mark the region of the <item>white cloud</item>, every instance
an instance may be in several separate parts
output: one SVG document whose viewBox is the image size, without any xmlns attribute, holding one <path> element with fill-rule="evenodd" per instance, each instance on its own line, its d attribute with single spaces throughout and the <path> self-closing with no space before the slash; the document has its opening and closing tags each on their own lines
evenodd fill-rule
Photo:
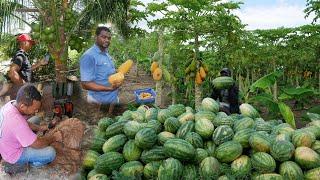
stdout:
<svg viewBox="0 0 320 180">
<path fill-rule="evenodd" d="M 285 1 L 282 1 L 276 5 L 266 7 L 260 6 L 255 6 L 245 7 L 235 12 L 236 15 L 241 19 L 242 23 L 247 24 L 246 29 L 252 30 L 253 29 L 268 29 L 282 27 L 294 27 L 306 24 L 310 24 L 312 22 L 312 18 L 304 19 L 305 13 L 302 11 L 306 8 L 304 6 L 294 5 L 285 3 Z"/>
</svg>

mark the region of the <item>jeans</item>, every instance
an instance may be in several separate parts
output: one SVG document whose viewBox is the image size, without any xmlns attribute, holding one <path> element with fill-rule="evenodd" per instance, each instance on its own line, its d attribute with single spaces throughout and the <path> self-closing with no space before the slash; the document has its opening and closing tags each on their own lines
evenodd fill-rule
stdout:
<svg viewBox="0 0 320 180">
<path fill-rule="evenodd" d="M 16 163 L 17 164 L 23 164 L 30 163 L 31 166 L 36 167 L 40 167 L 45 165 L 51 162 L 55 159 L 56 155 L 56 152 L 54 148 L 50 146 L 40 149 L 37 149 L 29 147 L 24 148 L 22 153 L 19 159 Z"/>
</svg>

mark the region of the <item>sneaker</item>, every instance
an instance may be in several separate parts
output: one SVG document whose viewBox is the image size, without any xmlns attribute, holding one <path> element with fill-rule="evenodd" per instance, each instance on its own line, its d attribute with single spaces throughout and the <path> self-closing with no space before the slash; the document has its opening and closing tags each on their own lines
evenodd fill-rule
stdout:
<svg viewBox="0 0 320 180">
<path fill-rule="evenodd" d="M 28 165 L 26 164 L 12 164 L 5 162 L 3 162 L 3 165 L 5 173 L 12 175 L 15 174 L 20 173 L 27 172 L 28 168 Z"/>
</svg>

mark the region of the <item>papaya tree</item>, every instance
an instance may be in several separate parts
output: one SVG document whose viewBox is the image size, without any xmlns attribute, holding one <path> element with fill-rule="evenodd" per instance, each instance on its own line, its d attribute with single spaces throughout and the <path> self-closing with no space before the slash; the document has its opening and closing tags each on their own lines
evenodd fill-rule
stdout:
<svg viewBox="0 0 320 180">
<path fill-rule="evenodd" d="M 194 93 L 195 107 L 198 108 L 201 102 L 201 89 L 202 79 L 199 79 L 199 72 L 202 65 L 200 55 L 200 47 L 204 47 L 206 45 L 204 39 L 209 35 L 223 36 L 223 34 L 218 34 L 226 30 L 226 26 L 221 26 L 231 19 L 235 19 L 239 21 L 237 17 L 231 14 L 231 10 L 239 8 L 239 3 L 229 2 L 224 3 L 223 1 L 218 0 L 196 0 L 191 1 L 171 0 L 161 3 L 149 3 L 147 9 L 150 14 L 160 13 L 164 16 L 149 23 L 153 27 L 162 27 L 165 33 L 172 33 L 181 46 L 184 46 L 193 51 L 194 53 L 189 56 L 189 60 L 184 61 L 192 65 L 186 70 L 187 74 L 191 74 L 187 83 L 194 87 Z"/>
<path fill-rule="evenodd" d="M 125 34 L 128 32 L 128 14 L 127 14 L 130 4 L 130 0 L 114 1 L 94 0 L 93 1 L 81 0 L 54 0 L 50 1 L 34 0 L 21 1 L 19 0 L 6 0 L 1 2 L 1 7 L 4 3 L 9 8 L 5 9 L 5 18 L 21 19 L 16 14 L 17 11 L 21 11 L 23 7 L 26 14 L 31 8 L 24 5 L 28 4 L 32 4 L 32 10 L 35 14 L 35 21 L 31 23 L 25 22 L 32 27 L 32 34 L 35 39 L 46 46 L 49 52 L 55 61 L 55 66 L 56 82 L 62 82 L 66 81 L 67 63 L 69 42 L 74 34 L 78 35 L 77 30 L 89 31 L 100 23 L 106 23 L 110 21 L 118 27 L 119 31 Z M 7 21 L 2 21 L 2 26 L 8 26 Z"/>
</svg>

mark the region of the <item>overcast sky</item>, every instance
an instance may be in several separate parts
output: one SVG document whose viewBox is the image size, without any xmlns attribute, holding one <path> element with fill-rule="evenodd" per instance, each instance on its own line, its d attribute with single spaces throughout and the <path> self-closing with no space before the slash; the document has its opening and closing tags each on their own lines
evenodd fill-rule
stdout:
<svg viewBox="0 0 320 180">
<path fill-rule="evenodd" d="M 268 29 L 280 27 L 294 27 L 302 25 L 311 23 L 313 18 L 304 19 L 305 14 L 303 11 L 306 6 L 306 0 L 242 0 L 243 4 L 239 10 L 235 11 L 235 14 L 238 15 L 242 22 L 247 25 L 246 29 L 250 30 L 255 29 Z M 152 2 L 152 0 L 141 0 L 142 2 L 147 3 Z M 146 23 L 141 23 L 140 26 L 146 26 Z"/>
</svg>

